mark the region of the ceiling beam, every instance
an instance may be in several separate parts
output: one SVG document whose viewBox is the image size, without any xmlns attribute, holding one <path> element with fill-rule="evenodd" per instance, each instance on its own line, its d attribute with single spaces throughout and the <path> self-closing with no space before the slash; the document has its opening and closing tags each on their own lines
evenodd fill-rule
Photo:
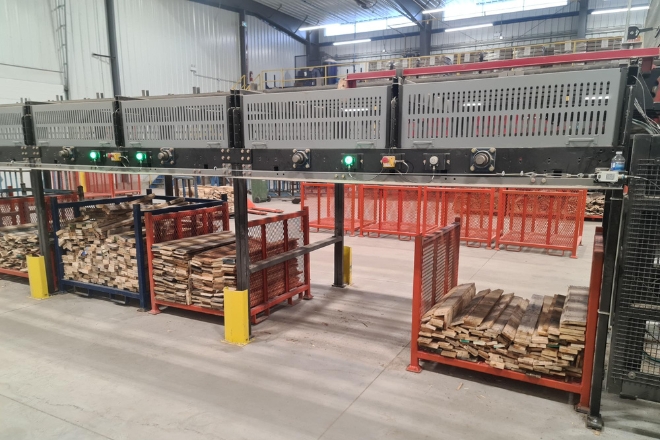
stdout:
<svg viewBox="0 0 660 440">
<path fill-rule="evenodd" d="M 306 44 L 306 39 L 295 33 L 304 23 L 304 21 L 293 17 L 274 9 L 252 0 L 191 0 L 189 1 L 236 12 L 243 10 L 248 14 L 258 17 L 289 36 L 302 43 Z"/>
<path fill-rule="evenodd" d="M 421 28 L 423 25 L 422 21 L 423 19 L 422 15 L 423 7 L 418 4 L 415 0 L 392 0 L 393 3 L 397 5 L 398 9 L 409 19 L 414 23 Z"/>
</svg>

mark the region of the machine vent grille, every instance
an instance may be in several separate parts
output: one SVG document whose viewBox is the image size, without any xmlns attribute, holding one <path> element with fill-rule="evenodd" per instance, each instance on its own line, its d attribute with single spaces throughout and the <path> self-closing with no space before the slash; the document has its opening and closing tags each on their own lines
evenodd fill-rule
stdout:
<svg viewBox="0 0 660 440">
<path fill-rule="evenodd" d="M 12 107 L 0 108 L 0 145 L 5 146 L 24 145 L 24 139 L 22 123 L 22 106 L 14 106 Z"/>
<path fill-rule="evenodd" d="M 88 141 L 94 141 L 100 144 L 108 144 L 115 145 L 115 133 L 113 121 L 113 100 L 99 102 L 79 103 L 75 102 L 58 104 L 36 105 L 32 107 L 36 139 L 38 143 L 45 143 L 50 146 L 90 146 Z"/>
<path fill-rule="evenodd" d="M 216 147 L 227 146 L 227 107 L 226 96 L 205 98 L 179 98 L 121 102 L 124 132 L 127 147 L 137 143 L 145 147 L 171 147 L 188 148 L 212 146 Z M 200 100 L 207 100 L 206 104 L 199 104 Z"/>
<path fill-rule="evenodd" d="M 549 75 L 543 74 L 515 77 L 492 78 L 469 81 L 451 81 L 408 85 L 404 85 L 403 110 L 403 137 L 404 147 L 413 147 L 422 143 L 445 147 L 538 146 L 561 146 L 575 142 L 604 146 L 613 144 L 619 91 L 621 77 L 618 68 L 604 71 L 584 71 Z M 613 70 L 618 76 L 601 74 Z"/>
<path fill-rule="evenodd" d="M 260 95 L 249 95 L 245 97 L 244 130 L 247 146 L 263 144 L 273 148 L 354 148 L 358 146 L 368 146 L 385 149 L 387 134 L 387 121 L 389 105 L 389 88 L 385 87 L 344 90 L 327 90 L 316 92 L 277 93 Z"/>
</svg>

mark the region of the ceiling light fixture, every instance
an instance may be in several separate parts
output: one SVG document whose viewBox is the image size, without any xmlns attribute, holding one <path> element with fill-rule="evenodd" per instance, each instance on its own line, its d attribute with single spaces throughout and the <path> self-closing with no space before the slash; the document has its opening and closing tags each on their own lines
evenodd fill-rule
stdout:
<svg viewBox="0 0 660 440">
<path fill-rule="evenodd" d="M 590 15 L 598 15 L 602 14 L 617 13 L 626 12 L 629 10 L 626 8 L 617 8 L 613 9 L 603 9 L 593 10 Z M 649 9 L 649 8 L 648 4 L 647 6 L 643 6 L 633 7 L 630 8 L 630 11 L 637 11 Z"/>
<path fill-rule="evenodd" d="M 426 10 L 421 13 L 425 14 L 430 14 L 444 11 L 447 8 L 440 8 L 436 9 Z"/>
<path fill-rule="evenodd" d="M 307 31 L 321 29 L 327 28 L 328 27 L 337 26 L 340 24 L 328 24 L 324 25 L 318 25 L 314 26 L 304 27 L 299 28 L 299 31 Z"/>
<path fill-rule="evenodd" d="M 491 27 L 495 25 L 493 23 L 489 23 L 487 24 L 473 25 L 469 26 L 450 28 L 445 28 L 444 32 L 451 32 L 467 30 L 480 28 Z"/>
<path fill-rule="evenodd" d="M 348 41 L 344 41 L 334 42 L 333 45 L 335 46 L 353 44 L 357 44 L 362 43 L 371 42 L 371 41 L 370 37 L 369 39 L 361 39 Z"/>
</svg>

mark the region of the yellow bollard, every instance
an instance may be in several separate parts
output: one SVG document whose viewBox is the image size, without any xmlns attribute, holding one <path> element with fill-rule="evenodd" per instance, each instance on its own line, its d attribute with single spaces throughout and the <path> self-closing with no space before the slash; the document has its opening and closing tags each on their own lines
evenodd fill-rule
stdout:
<svg viewBox="0 0 660 440">
<path fill-rule="evenodd" d="M 79 182 L 83 189 L 83 192 L 87 192 L 86 177 L 86 176 L 85 172 L 79 172 Z"/>
<path fill-rule="evenodd" d="M 224 312 L 225 334 L 225 341 L 231 344 L 243 346 L 250 342 L 249 310 L 248 299 L 248 290 L 238 291 L 224 287 Z"/>
<path fill-rule="evenodd" d="M 49 297 L 48 287 L 47 283 L 45 263 L 45 258 L 42 256 L 37 256 L 30 255 L 26 256 L 31 296 L 36 299 L 45 299 Z"/>
<path fill-rule="evenodd" d="M 346 286 L 352 284 L 352 251 L 351 247 L 344 246 L 343 251 L 343 281 Z"/>
</svg>

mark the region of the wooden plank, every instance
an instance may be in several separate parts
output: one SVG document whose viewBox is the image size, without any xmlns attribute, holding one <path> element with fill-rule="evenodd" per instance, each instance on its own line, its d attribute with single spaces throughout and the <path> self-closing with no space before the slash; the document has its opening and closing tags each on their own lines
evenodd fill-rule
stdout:
<svg viewBox="0 0 660 440">
<path fill-rule="evenodd" d="M 530 343 L 533 334 L 536 328 L 539 317 L 543 307 L 544 296 L 535 294 L 530 301 L 525 313 L 520 321 L 514 340 L 518 344 L 526 345 Z"/>
<path fill-rule="evenodd" d="M 534 333 L 532 337 L 532 342 L 537 343 L 547 343 L 547 327 L 549 324 L 553 303 L 555 299 L 553 296 L 545 296 L 544 299 L 542 309 L 537 326 Z"/>
<path fill-rule="evenodd" d="M 560 320 L 560 327 L 569 326 L 567 325 L 575 326 L 586 327 L 587 309 L 589 293 L 588 287 L 569 286 L 568 292 Z"/>
<path fill-rule="evenodd" d="M 515 295 L 513 293 L 509 293 L 501 296 L 495 305 L 483 321 L 477 328 L 477 330 L 486 330 L 491 328 L 500 316 L 506 309 Z"/>
<path fill-rule="evenodd" d="M 548 335 L 555 336 L 559 336 L 560 334 L 559 325 L 562 312 L 566 297 L 563 295 L 557 295 L 555 303 L 555 307 L 552 311 L 548 329 Z"/>
<path fill-rule="evenodd" d="M 490 292 L 483 299 L 464 320 L 465 326 L 469 328 L 477 328 L 490 312 L 503 294 L 503 290 L 498 289 Z"/>
<path fill-rule="evenodd" d="M 453 317 L 459 314 L 463 307 L 466 307 L 474 296 L 476 291 L 474 283 L 469 283 L 456 286 L 448 293 L 443 301 L 433 312 L 433 316 L 437 318 L 443 319 L 446 328 L 448 322 L 452 323 Z"/>
<path fill-rule="evenodd" d="M 456 326 L 464 324 L 464 318 L 474 310 L 475 308 L 484 298 L 490 291 L 490 289 L 486 289 L 479 292 L 473 297 L 469 304 L 454 320 L 451 324 L 451 326 Z"/>
<path fill-rule="evenodd" d="M 522 298 L 518 297 L 513 297 L 504 311 L 500 315 L 495 322 L 489 329 L 484 332 L 490 337 L 495 338 L 500 335 L 502 331 L 503 331 L 512 315 L 517 309 L 519 305 L 523 300 Z"/>
<path fill-rule="evenodd" d="M 517 307 L 513 311 L 506 325 L 502 331 L 501 336 L 510 342 L 514 340 L 517 330 L 529 304 L 529 300 L 525 299 L 520 301 Z"/>
</svg>

